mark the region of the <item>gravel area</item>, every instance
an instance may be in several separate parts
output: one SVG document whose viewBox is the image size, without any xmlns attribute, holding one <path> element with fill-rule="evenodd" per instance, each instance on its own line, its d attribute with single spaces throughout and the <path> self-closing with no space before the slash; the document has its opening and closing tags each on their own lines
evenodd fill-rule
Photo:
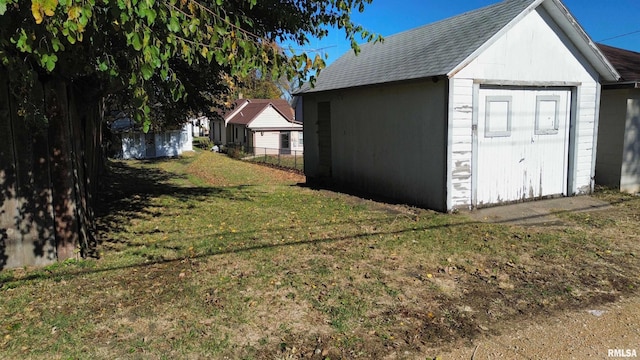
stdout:
<svg viewBox="0 0 640 360">
<path fill-rule="evenodd" d="M 549 318 L 541 318 L 518 325 L 510 329 L 505 329 L 500 336 L 484 336 L 475 341 L 472 346 L 461 348 L 440 356 L 441 359 L 471 359 L 475 360 L 488 359 L 611 359 L 639 358 L 640 354 L 640 297 L 632 297 L 598 308 L 563 313 Z"/>
</svg>

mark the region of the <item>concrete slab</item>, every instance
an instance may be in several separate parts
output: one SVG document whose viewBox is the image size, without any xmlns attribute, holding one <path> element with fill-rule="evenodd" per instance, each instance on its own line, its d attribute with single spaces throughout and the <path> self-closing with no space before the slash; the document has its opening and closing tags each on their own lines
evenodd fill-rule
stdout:
<svg viewBox="0 0 640 360">
<path fill-rule="evenodd" d="M 564 225 L 563 221 L 556 215 L 561 213 L 574 212 L 580 212 L 604 210 L 612 206 L 608 203 L 603 201 L 589 196 L 576 196 L 541 200 L 479 209 L 471 211 L 467 213 L 472 219 L 483 222 L 508 224 L 517 225 Z"/>
</svg>

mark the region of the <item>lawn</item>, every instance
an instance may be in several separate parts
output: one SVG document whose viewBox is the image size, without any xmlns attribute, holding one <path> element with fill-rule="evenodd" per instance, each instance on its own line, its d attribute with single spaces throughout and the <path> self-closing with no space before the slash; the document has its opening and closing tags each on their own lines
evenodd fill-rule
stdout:
<svg viewBox="0 0 640 360">
<path fill-rule="evenodd" d="M 298 170 L 303 171 L 304 169 L 303 155 L 300 153 L 296 155 L 258 155 L 251 157 L 247 158 L 248 161 L 273 165 L 284 168 L 290 169 L 294 169 Z"/>
<path fill-rule="evenodd" d="M 562 214 L 567 226 L 525 227 L 475 223 L 463 214 L 442 214 L 406 206 L 384 204 L 334 192 L 305 187 L 303 176 L 204 151 L 176 159 L 111 162 L 98 213 L 99 259 L 67 261 L 39 269 L 21 269 L 0 271 L 0 358 L 58 358 L 143 359 L 212 358 L 251 359 L 432 358 L 451 348 L 485 335 L 507 331 L 519 321 L 615 301 L 622 296 L 637 296 L 640 238 L 637 228 L 640 217 L 640 198 L 607 191 L 596 195 L 613 203 L 613 210 L 583 214 Z"/>
</svg>

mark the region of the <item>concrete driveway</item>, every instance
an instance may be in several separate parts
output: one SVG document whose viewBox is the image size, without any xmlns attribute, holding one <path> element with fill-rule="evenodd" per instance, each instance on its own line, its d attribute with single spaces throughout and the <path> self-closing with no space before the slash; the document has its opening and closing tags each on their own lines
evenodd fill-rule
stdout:
<svg viewBox="0 0 640 360">
<path fill-rule="evenodd" d="M 574 197 L 568 197 L 549 199 L 478 209 L 467 212 L 467 215 L 480 222 L 500 223 L 516 225 L 564 225 L 562 221 L 556 214 L 571 212 L 582 212 L 589 211 L 604 210 L 610 207 L 609 203 L 594 198 L 589 196 L 578 196 Z"/>
</svg>

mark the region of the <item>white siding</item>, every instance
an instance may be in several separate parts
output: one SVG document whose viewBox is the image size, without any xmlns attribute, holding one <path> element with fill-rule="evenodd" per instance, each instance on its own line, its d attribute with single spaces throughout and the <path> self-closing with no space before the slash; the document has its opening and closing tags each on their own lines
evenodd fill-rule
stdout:
<svg viewBox="0 0 640 360">
<path fill-rule="evenodd" d="M 123 133 L 121 137 L 122 141 L 122 149 L 123 153 L 122 155 L 123 159 L 141 159 L 145 157 L 146 152 L 145 139 L 145 135 L 141 133 Z"/>
<path fill-rule="evenodd" d="M 602 91 L 602 97 L 598 137 L 596 173 L 596 180 L 598 184 L 616 188 L 631 193 L 640 192 L 640 89 L 612 89 Z"/>
<path fill-rule="evenodd" d="M 292 131 L 291 134 L 291 150 L 293 151 L 302 152 L 304 148 L 304 135 L 302 131 L 302 129 L 298 130 L 300 131 Z"/>
<path fill-rule="evenodd" d="M 268 106 L 252 121 L 247 125 L 251 129 L 257 129 L 280 128 L 293 128 L 300 129 L 303 127 L 301 125 L 292 123 L 285 118 L 276 110 L 272 106 Z"/>
<path fill-rule="evenodd" d="M 158 133 L 153 135 L 155 142 L 155 157 L 171 157 L 180 155 L 185 151 L 193 151 L 192 145 L 193 139 L 191 131 L 191 123 L 186 123 L 181 131 L 170 131 L 162 133 Z M 147 146 L 144 133 L 138 132 L 133 133 L 122 133 L 122 155 L 123 159 L 142 159 L 147 157 Z"/>
<path fill-rule="evenodd" d="M 473 110 L 473 79 L 461 79 L 455 78 L 450 80 L 449 91 L 450 91 L 449 110 L 449 122 L 448 126 L 449 136 L 448 173 L 450 174 L 449 178 L 447 206 L 448 210 L 470 206 L 471 193 L 472 189 L 471 175 L 472 163 L 472 132 Z"/>
<path fill-rule="evenodd" d="M 561 85 L 575 87 L 579 90 L 574 92 L 580 98 L 571 100 L 577 105 L 575 124 L 574 162 L 572 166 L 574 173 L 569 176 L 573 181 L 573 188 L 569 189 L 569 193 L 583 193 L 592 191 L 593 164 L 596 117 L 596 111 L 599 98 L 597 74 L 570 41 L 541 7 L 526 16 L 494 42 L 475 59 L 457 73 L 452 75 L 449 111 L 450 115 L 450 132 L 449 141 L 451 145 L 449 178 L 452 193 L 448 199 L 449 209 L 472 206 L 472 182 L 468 174 L 471 168 L 473 143 L 472 126 L 474 97 L 478 96 L 478 92 L 473 90 L 473 83 L 518 85 L 532 87 L 537 86 Z"/>
<path fill-rule="evenodd" d="M 280 131 L 258 131 L 253 134 L 254 138 L 254 147 L 257 148 L 255 152 L 261 152 L 258 150 L 262 150 L 262 148 L 269 149 L 280 149 Z"/>
<path fill-rule="evenodd" d="M 629 192 L 640 192 L 640 90 L 635 90 L 632 96 L 627 101 L 627 113 L 625 125 L 624 147 L 621 186 L 621 190 Z"/>
</svg>

